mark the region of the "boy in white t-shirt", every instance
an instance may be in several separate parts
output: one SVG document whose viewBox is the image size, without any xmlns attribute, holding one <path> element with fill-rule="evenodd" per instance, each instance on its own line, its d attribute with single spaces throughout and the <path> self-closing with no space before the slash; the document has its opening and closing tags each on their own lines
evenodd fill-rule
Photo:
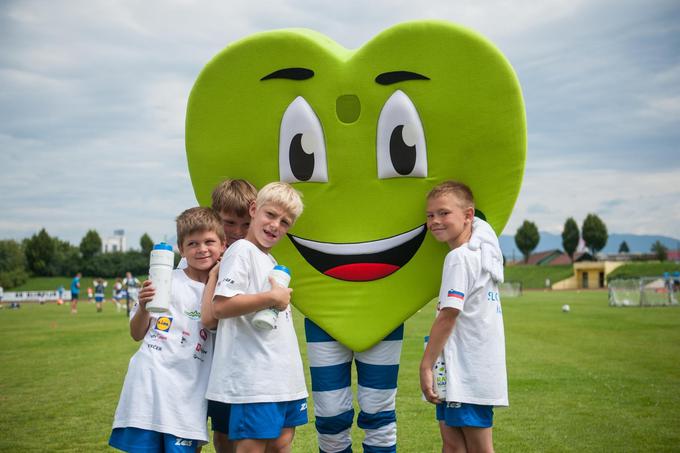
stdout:
<svg viewBox="0 0 680 453">
<path fill-rule="evenodd" d="M 184 211 L 177 219 L 177 236 L 180 252 L 187 261 L 187 269 L 173 270 L 170 304 L 168 313 L 152 314 L 146 310 L 146 304 L 152 300 L 155 292 L 151 281 L 145 281 L 137 302 L 131 312 L 130 333 L 135 341 L 143 340 L 140 348 L 131 359 L 114 419 L 109 445 L 127 452 L 155 451 L 174 452 L 195 452 L 199 445 L 208 441 L 206 420 L 207 402 L 204 397 L 209 375 L 213 352 L 212 337 L 201 322 L 201 299 L 210 270 L 218 261 L 225 248 L 225 236 L 219 218 L 212 209 L 196 207 Z"/>
<path fill-rule="evenodd" d="M 229 427 L 229 439 L 233 441 L 236 451 L 260 452 L 290 452 L 296 426 L 307 423 L 307 393 L 299 348 L 289 305 L 291 290 L 278 285 L 267 276 L 276 263 L 269 250 L 284 237 L 303 209 L 299 193 L 286 183 L 269 183 L 260 190 L 250 209 L 251 222 L 245 239 L 237 241 L 228 248 L 221 261 L 212 310 L 214 316 L 219 319 L 214 356 L 206 397 L 220 407 Z M 271 307 L 279 310 L 276 327 L 271 330 L 258 330 L 252 323 L 254 312 Z"/>
<path fill-rule="evenodd" d="M 437 405 L 436 417 L 439 422 L 444 452 L 465 451 L 493 452 L 492 430 L 493 422 L 493 406 L 508 406 L 504 330 L 498 285 L 503 279 L 502 256 L 496 235 L 487 223 L 474 217 L 474 202 L 471 190 L 462 183 L 447 181 L 435 187 L 427 196 L 427 226 L 436 240 L 447 243 L 451 250 L 447 255 L 443 267 L 441 288 L 438 299 L 437 316 L 433 324 L 420 367 L 420 383 L 424 395 L 428 401 Z M 433 365 L 442 352 L 446 369 L 446 393 L 445 402 L 439 399 L 434 388 Z M 476 233 L 472 238 L 473 227 Z"/>
</svg>

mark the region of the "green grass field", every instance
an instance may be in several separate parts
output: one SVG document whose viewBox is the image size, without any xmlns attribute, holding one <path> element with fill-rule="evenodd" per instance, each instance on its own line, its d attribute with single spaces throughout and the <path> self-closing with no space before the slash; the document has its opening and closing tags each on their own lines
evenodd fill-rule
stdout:
<svg viewBox="0 0 680 453">
<path fill-rule="evenodd" d="M 678 451 L 680 444 L 680 318 L 679 308 L 608 308 L 606 292 L 533 292 L 503 301 L 506 331 L 510 408 L 496 410 L 494 437 L 497 452 L 572 452 Z M 70 316 L 68 306 L 25 304 L 18 310 L 0 309 L 0 338 L 4 346 L 0 353 L 0 451 L 22 452 L 45 451 L 107 452 L 107 439 L 128 361 L 138 346 L 128 335 L 126 318 L 107 301 L 104 313 L 96 314 L 94 304 L 80 302 L 78 315 Z M 441 447 L 432 407 L 421 400 L 418 383 L 418 365 L 423 349 L 423 336 L 427 334 L 434 315 L 434 306 L 428 305 L 407 322 L 401 364 L 397 410 L 399 431 L 398 446 L 400 452 L 439 452 Z M 313 423 L 297 430 L 294 452 L 318 452 Z M 354 451 L 361 451 L 361 431 L 354 429 Z M 297 316 L 298 337 L 303 340 L 302 317 Z M 563 303 L 571 305 L 571 313 L 561 313 Z M 304 341 L 301 347 L 306 362 Z M 210 445 L 203 451 L 214 452 Z"/>
</svg>

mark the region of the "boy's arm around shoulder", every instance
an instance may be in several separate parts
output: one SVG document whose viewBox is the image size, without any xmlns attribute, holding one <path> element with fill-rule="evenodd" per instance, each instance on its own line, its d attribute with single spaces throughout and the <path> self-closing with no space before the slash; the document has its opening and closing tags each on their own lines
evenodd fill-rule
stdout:
<svg viewBox="0 0 680 453">
<path fill-rule="evenodd" d="M 271 286 L 271 290 L 263 292 L 251 294 L 239 294 L 229 297 L 219 295 L 215 295 L 213 299 L 212 313 L 215 318 L 220 319 L 239 316 L 271 307 L 281 311 L 285 310 L 290 303 L 290 297 L 292 289 L 280 286 L 273 278 L 269 277 L 269 281 Z"/>
<path fill-rule="evenodd" d="M 209 272 L 208 280 L 205 285 L 204 291 L 201 300 L 201 323 L 207 328 L 213 330 L 217 328 L 218 320 L 213 313 L 213 306 L 212 302 L 219 273 L 220 262 L 218 261 Z"/>
</svg>

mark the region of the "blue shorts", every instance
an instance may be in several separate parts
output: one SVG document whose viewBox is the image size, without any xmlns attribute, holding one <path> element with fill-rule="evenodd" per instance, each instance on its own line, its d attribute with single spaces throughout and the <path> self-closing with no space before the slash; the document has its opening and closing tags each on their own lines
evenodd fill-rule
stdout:
<svg viewBox="0 0 680 453">
<path fill-rule="evenodd" d="M 202 441 L 196 440 L 179 438 L 171 434 L 130 427 L 124 428 L 116 428 L 113 430 L 109 440 L 109 445 L 120 450 L 132 453 L 194 453 Z"/>
<path fill-rule="evenodd" d="M 444 422 L 447 426 L 456 427 L 466 427 L 489 428 L 493 426 L 493 406 L 487 405 L 480 405 L 464 403 L 445 402 L 441 403 L 436 406 L 436 419 Z"/>
<path fill-rule="evenodd" d="M 211 415 L 214 430 L 222 432 L 224 428 L 228 426 L 228 436 L 230 440 L 251 439 L 274 439 L 279 437 L 283 428 L 291 428 L 308 423 L 306 398 L 294 401 L 263 403 L 229 404 L 213 401 Z"/>
<path fill-rule="evenodd" d="M 102 302 L 104 301 L 104 297 L 103 295 L 99 295 L 95 294 L 95 301 L 98 302 Z"/>
</svg>

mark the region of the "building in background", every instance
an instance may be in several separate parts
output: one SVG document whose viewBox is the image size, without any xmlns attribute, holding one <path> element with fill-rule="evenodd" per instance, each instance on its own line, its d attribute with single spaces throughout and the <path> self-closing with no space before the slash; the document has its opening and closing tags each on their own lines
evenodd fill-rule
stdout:
<svg viewBox="0 0 680 453">
<path fill-rule="evenodd" d="M 125 233 L 123 229 L 119 229 L 113 231 L 113 236 L 108 237 L 102 241 L 102 249 L 103 253 L 124 252 L 127 250 Z"/>
</svg>

